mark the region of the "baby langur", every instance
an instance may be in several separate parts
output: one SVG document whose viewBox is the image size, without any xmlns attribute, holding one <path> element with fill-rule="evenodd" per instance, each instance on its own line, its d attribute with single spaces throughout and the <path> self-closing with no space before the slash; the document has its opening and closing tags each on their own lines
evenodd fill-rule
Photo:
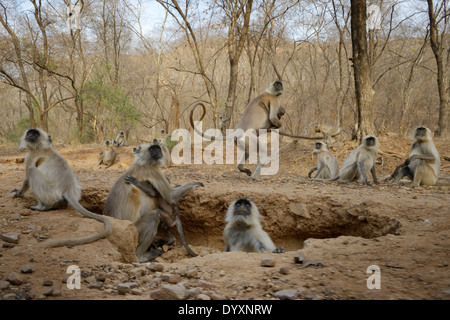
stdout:
<svg viewBox="0 0 450 320">
<path fill-rule="evenodd" d="M 311 178 L 312 173 L 317 170 L 317 172 L 314 177 L 315 180 L 316 178 L 323 179 L 330 179 L 335 177 L 338 173 L 338 163 L 336 158 L 333 153 L 328 150 L 328 145 L 323 142 L 316 142 L 315 147 L 313 151 L 317 156 L 317 166 L 311 169 L 308 174 L 308 178 Z"/>
<path fill-rule="evenodd" d="M 162 143 L 167 144 L 167 140 L 171 141 L 171 135 L 167 133 L 165 129 L 161 129 L 160 131 L 160 135 L 159 139 Z"/>
<path fill-rule="evenodd" d="M 336 138 L 341 132 L 345 132 L 349 138 L 350 137 L 351 137 L 350 133 L 349 133 L 344 129 L 338 126 L 334 125 L 316 125 L 313 130 L 317 133 L 322 133 L 324 137 L 324 142 L 328 144 L 330 144 L 333 142 L 333 138 Z"/>
<path fill-rule="evenodd" d="M 282 253 L 286 250 L 276 247 L 267 233 L 262 228 L 260 221 L 260 216 L 257 206 L 250 200 L 243 197 L 232 202 L 227 211 L 225 220 L 227 224 L 224 230 L 225 251 L 264 252 Z"/>
<path fill-rule="evenodd" d="M 113 165 L 115 163 L 116 157 L 116 152 L 109 140 L 104 141 L 105 148 L 100 154 L 99 162 L 98 165 L 105 164 L 107 165 L 106 169 Z"/>
<path fill-rule="evenodd" d="M 125 135 L 124 131 L 120 131 L 115 140 L 113 140 L 113 146 L 120 147 L 124 146 L 128 146 Z"/>
<path fill-rule="evenodd" d="M 154 239 L 161 221 L 171 228 L 175 223 L 183 244 L 190 255 L 196 256 L 186 243 L 178 211 L 178 202 L 190 190 L 198 186 L 203 186 L 203 183 L 189 183 L 175 188 L 171 187 L 167 179 L 159 168 L 164 161 L 164 154 L 159 141 L 155 138 L 152 143 L 142 144 L 135 152 L 135 157 L 131 166 L 114 184 L 108 195 L 103 213 L 114 218 L 133 221 L 138 231 L 138 244 L 136 255 L 141 263 L 155 258 L 154 253 L 148 250 Z"/>
<path fill-rule="evenodd" d="M 224 129 L 226 129 L 224 123 L 225 125 L 225 122 L 229 120 L 232 117 L 228 117 L 225 119 L 224 120 L 223 116 L 219 116 L 218 119 L 218 123 L 217 128 L 222 131 Z"/>
<path fill-rule="evenodd" d="M 38 205 L 31 206 L 31 209 L 41 211 L 62 208 L 66 207 L 68 203 L 79 212 L 85 216 L 101 222 L 105 224 L 105 231 L 80 238 L 70 239 L 50 239 L 45 242 L 50 246 L 73 246 L 92 242 L 99 239 L 107 237 L 111 233 L 112 229 L 110 220 L 106 217 L 91 212 L 87 210 L 78 203 L 81 197 L 81 187 L 77 178 L 72 172 L 65 159 L 51 147 L 52 141 L 50 136 L 44 130 L 37 128 L 27 130 L 20 140 L 19 147 L 28 151 L 25 157 L 25 164 L 26 176 L 22 186 L 21 190 L 14 189 L 15 196 L 22 197 L 26 191 L 30 188 L 38 200 Z"/>
<path fill-rule="evenodd" d="M 338 176 L 330 180 L 335 180 L 339 179 L 345 182 L 351 182 L 360 180 L 362 178 L 364 185 L 369 185 L 366 172 L 370 170 L 375 184 L 379 183 L 377 179 L 375 168 L 375 164 L 379 143 L 377 138 L 372 135 L 368 135 L 363 138 L 361 143 L 344 161 L 339 172 Z"/>
<path fill-rule="evenodd" d="M 412 180 L 412 186 L 427 185 L 435 185 L 437 181 L 440 169 L 440 157 L 432 139 L 432 133 L 430 129 L 426 127 L 418 127 L 413 130 L 412 137 L 415 140 L 412 145 L 410 154 L 407 160 L 397 167 L 391 177 L 391 183 L 395 183 L 405 176 Z"/>
</svg>

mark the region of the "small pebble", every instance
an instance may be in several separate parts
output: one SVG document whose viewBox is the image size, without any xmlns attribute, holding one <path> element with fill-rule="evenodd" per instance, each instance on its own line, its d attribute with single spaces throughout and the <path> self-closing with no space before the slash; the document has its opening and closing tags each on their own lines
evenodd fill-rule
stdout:
<svg viewBox="0 0 450 320">
<path fill-rule="evenodd" d="M 270 256 L 263 256 L 261 260 L 261 266 L 266 267 L 274 267 L 276 263 L 274 258 Z"/>
</svg>

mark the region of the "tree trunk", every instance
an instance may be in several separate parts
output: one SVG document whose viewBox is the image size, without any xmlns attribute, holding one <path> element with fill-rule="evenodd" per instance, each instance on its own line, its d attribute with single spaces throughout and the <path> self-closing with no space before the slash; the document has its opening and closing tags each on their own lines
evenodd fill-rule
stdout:
<svg viewBox="0 0 450 320">
<path fill-rule="evenodd" d="M 228 91 L 227 97 L 224 114 L 223 115 L 223 129 L 229 128 L 229 125 L 231 121 L 232 114 L 234 110 L 235 99 L 236 97 L 235 95 L 237 86 L 238 72 L 238 64 L 234 60 L 230 59 L 230 75 Z"/>
<path fill-rule="evenodd" d="M 442 53 L 438 55 L 435 54 L 437 66 L 437 80 L 439 95 L 439 109 L 438 132 L 438 136 L 441 137 L 446 137 L 446 138 L 450 137 L 449 115 L 448 100 L 448 93 L 446 89 L 446 85 L 447 83 L 445 71 L 444 69 Z"/>
<path fill-rule="evenodd" d="M 439 109 L 438 132 L 438 137 L 450 137 L 449 112 L 448 106 L 449 102 L 449 98 L 446 86 L 447 86 L 448 81 L 443 59 L 443 45 L 442 40 L 439 40 L 439 29 L 437 25 L 435 12 L 434 11 L 433 0 L 428 0 L 428 10 L 430 25 L 430 42 L 432 50 L 434 54 L 437 66 L 437 81 L 439 96 L 439 102 L 440 104 Z"/>
<path fill-rule="evenodd" d="M 375 134 L 374 121 L 373 98 L 375 93 L 372 88 L 371 77 L 371 68 L 369 62 L 367 43 L 366 23 L 367 15 L 366 0 L 355 0 L 351 2 L 351 29 L 354 70 L 355 88 L 357 107 L 358 138 L 361 140 L 366 134 Z"/>
<path fill-rule="evenodd" d="M 234 108 L 234 104 L 236 96 L 239 62 L 244 45 L 247 40 L 248 33 L 253 0 L 247 0 L 245 6 L 245 10 L 242 10 L 243 20 L 242 28 L 238 28 L 237 24 L 240 17 L 240 13 L 233 13 L 233 18 L 229 27 L 228 36 L 228 50 L 230 69 L 230 75 L 227 99 L 223 116 L 223 130 L 229 128 Z M 239 37 L 235 41 L 236 34 L 240 31 Z"/>
</svg>

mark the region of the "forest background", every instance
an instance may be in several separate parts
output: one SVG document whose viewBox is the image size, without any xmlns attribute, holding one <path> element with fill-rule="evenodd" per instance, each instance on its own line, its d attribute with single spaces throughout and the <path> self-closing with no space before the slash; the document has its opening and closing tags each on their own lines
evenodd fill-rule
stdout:
<svg viewBox="0 0 450 320">
<path fill-rule="evenodd" d="M 379 1 L 265 0 L 180 1 L 101 0 L 0 0 L 0 137 L 1 143 L 16 142 L 26 127 L 39 126 L 63 143 L 99 143 L 115 137 L 120 130 L 125 131 L 129 140 L 140 142 L 158 136 L 161 129 L 169 133 L 178 128 L 189 128 L 188 115 L 190 105 L 198 100 L 205 101 L 209 109 L 203 127 L 218 127 L 220 116 L 224 121 L 222 128 L 234 127 L 247 103 L 262 92 L 270 82 L 279 79 L 285 84 L 285 92 L 281 102 L 287 112 L 282 122 L 286 132 L 312 136 L 314 124 L 334 123 L 356 134 L 392 132 L 408 136 L 415 125 L 426 125 L 438 136 L 449 137 L 448 111 L 450 87 L 449 5 L 447 1 Z M 354 20 L 364 31 L 368 81 L 371 89 L 369 114 L 362 113 L 355 89 L 351 20 L 352 6 L 363 3 L 364 14 L 361 21 Z M 362 128 L 366 116 L 370 118 L 369 128 Z"/>
</svg>

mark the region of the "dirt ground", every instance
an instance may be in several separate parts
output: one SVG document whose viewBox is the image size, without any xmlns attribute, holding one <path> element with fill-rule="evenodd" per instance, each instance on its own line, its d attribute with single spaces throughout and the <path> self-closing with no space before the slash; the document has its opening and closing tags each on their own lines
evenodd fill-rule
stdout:
<svg viewBox="0 0 450 320">
<path fill-rule="evenodd" d="M 198 256 L 190 257 L 178 239 L 173 246 L 163 248 L 167 251 L 152 263 L 138 264 L 133 254 L 136 233 L 133 226 L 126 222 L 115 222 L 113 235 L 123 241 L 121 246 L 111 239 L 103 239 L 93 243 L 71 248 L 48 248 L 43 245 L 43 239 L 54 237 L 78 237 L 102 230 L 103 224 L 83 217 L 72 208 L 47 212 L 36 212 L 28 209 L 36 201 L 30 190 L 22 199 L 6 197 L 15 188 L 20 188 L 24 177 L 23 154 L 14 146 L 0 146 L 0 234 L 19 233 L 18 242 L 0 240 L 0 296 L 4 299 L 157 299 L 162 288 L 182 287 L 184 291 L 178 299 L 333 299 L 450 299 L 450 264 L 450 162 L 442 158 L 450 155 L 450 141 L 436 139 L 436 145 L 441 155 L 442 166 L 438 186 L 410 188 L 406 179 L 398 185 L 385 184 L 366 186 L 357 183 L 319 182 L 306 179 L 309 169 L 315 166 L 311 142 L 283 141 L 278 175 L 262 177 L 262 181 L 254 181 L 237 170 L 234 165 L 176 165 L 164 170 L 172 185 L 201 181 L 206 185 L 195 189 L 181 202 L 181 214 L 187 241 Z M 101 145 L 66 146 L 55 144 L 55 148 L 64 156 L 83 186 L 82 205 L 100 214 L 111 186 L 133 161 L 132 145 L 118 149 L 119 161 L 109 169 L 96 166 Z M 222 238 L 225 212 L 229 204 L 238 197 L 249 197 L 259 206 L 263 227 L 277 245 L 287 251 L 281 254 L 232 252 L 225 254 Z M 390 135 L 380 137 L 381 148 L 385 153 L 377 169 L 379 179 L 387 175 L 409 154 L 410 140 Z M 81 289 L 69 289 L 66 283 L 72 274 L 66 268 L 75 264 L 81 269 Z M 368 289 L 367 279 L 373 274 L 366 269 L 371 265 L 379 266 L 381 289 Z M 357 143 L 348 142 L 334 150 L 340 164 Z M 260 266 L 267 255 L 275 265 L 271 267 Z M 300 253 L 304 263 L 294 262 Z"/>
</svg>

